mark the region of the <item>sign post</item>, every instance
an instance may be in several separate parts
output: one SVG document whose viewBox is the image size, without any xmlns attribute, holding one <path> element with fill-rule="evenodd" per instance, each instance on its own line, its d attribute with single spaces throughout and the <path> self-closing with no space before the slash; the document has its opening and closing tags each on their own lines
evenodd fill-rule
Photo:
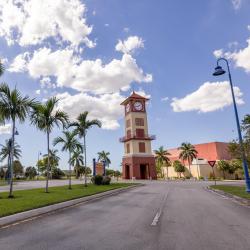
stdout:
<svg viewBox="0 0 250 250">
<path fill-rule="evenodd" d="M 213 173 L 215 184 L 216 186 L 216 178 L 214 170 L 214 168 L 216 161 L 208 161 L 208 164 L 212 167 Z"/>
</svg>

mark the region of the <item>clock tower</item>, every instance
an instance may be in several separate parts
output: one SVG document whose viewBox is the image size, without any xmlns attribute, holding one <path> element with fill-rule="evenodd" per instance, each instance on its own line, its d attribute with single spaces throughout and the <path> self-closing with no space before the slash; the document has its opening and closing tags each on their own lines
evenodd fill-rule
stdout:
<svg viewBox="0 0 250 250">
<path fill-rule="evenodd" d="M 124 154 L 122 162 L 122 170 L 124 179 L 156 179 L 157 177 L 156 172 L 155 159 L 151 149 L 151 140 L 155 140 L 155 136 L 148 134 L 148 126 L 146 108 L 146 101 L 150 100 L 133 92 L 128 98 L 120 104 L 124 106 L 125 118 L 125 137 L 120 138 L 120 142 L 124 143 Z"/>
</svg>

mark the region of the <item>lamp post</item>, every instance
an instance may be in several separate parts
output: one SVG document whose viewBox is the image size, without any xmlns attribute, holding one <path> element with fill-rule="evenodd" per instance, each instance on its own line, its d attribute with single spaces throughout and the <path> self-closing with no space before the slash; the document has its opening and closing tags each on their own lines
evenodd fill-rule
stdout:
<svg viewBox="0 0 250 250">
<path fill-rule="evenodd" d="M 246 192 L 250 193 L 250 181 L 248 169 L 244 147 L 243 142 L 240 125 L 237 107 L 236 103 L 235 98 L 232 81 L 229 65 L 228 60 L 224 58 L 219 58 L 217 61 L 217 65 L 213 74 L 214 76 L 218 76 L 222 75 L 227 72 L 219 65 L 220 60 L 226 62 L 229 79 L 232 96 L 234 109 L 237 127 L 238 132 L 239 142 L 240 146 L 244 172 L 246 185 Z"/>
</svg>

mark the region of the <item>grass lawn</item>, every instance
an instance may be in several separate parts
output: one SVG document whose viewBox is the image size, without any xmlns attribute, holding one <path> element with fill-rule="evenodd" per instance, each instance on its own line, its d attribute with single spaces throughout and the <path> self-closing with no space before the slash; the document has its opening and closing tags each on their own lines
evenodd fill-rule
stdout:
<svg viewBox="0 0 250 250">
<path fill-rule="evenodd" d="M 73 185 L 71 190 L 68 189 L 68 186 L 52 187 L 49 188 L 49 193 L 44 193 L 44 188 L 34 189 L 28 190 L 14 191 L 14 198 L 9 200 L 8 196 L 8 192 L 0 193 L 0 217 L 1 217 L 29 210 L 36 208 L 42 207 L 65 201 L 83 197 L 103 192 L 110 190 L 128 186 L 133 185 L 128 183 L 113 183 L 115 184 L 97 186 L 97 185 L 90 184 L 85 188 L 83 184 Z"/>
<path fill-rule="evenodd" d="M 211 186 L 211 188 L 221 190 L 227 193 L 231 193 L 230 194 L 244 198 L 246 198 L 250 200 L 250 194 L 246 192 L 246 190 L 245 186 L 238 186 L 222 185 L 216 185 Z"/>
</svg>

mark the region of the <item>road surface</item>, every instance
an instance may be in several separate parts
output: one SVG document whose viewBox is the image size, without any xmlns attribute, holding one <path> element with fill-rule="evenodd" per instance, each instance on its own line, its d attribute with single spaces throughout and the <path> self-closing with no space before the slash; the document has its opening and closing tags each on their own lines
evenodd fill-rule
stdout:
<svg viewBox="0 0 250 250">
<path fill-rule="evenodd" d="M 224 250 L 250 250 L 250 208 L 240 205 L 206 190 L 203 182 L 172 182 L 152 181 L 143 186 L 121 194 L 71 208 L 27 222 L 5 228 L 0 229 L 0 248 L 7 250 L 21 249 L 26 250 L 34 249 L 73 250 L 77 249 L 86 250 L 90 249 L 115 250 L 123 249 L 142 250 L 155 250 L 159 249 L 166 250 L 178 249 L 193 250 L 213 249 Z"/>
</svg>

